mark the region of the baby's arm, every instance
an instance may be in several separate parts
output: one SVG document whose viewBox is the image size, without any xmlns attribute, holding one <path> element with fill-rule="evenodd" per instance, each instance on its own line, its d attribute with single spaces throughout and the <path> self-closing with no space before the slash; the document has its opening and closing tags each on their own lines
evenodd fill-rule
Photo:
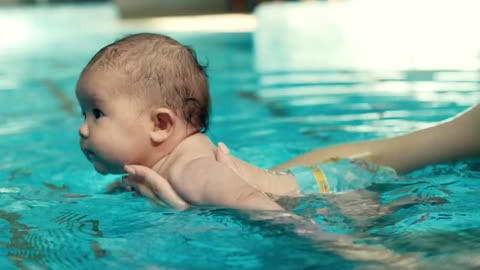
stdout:
<svg viewBox="0 0 480 270">
<path fill-rule="evenodd" d="M 210 205 L 220 205 L 228 207 L 246 209 L 269 210 L 282 210 L 284 209 L 261 192 L 250 185 L 230 169 L 224 165 L 210 158 L 199 158 L 189 162 L 181 171 L 176 174 L 172 175 L 171 184 L 181 197 L 193 204 Z"/>
</svg>

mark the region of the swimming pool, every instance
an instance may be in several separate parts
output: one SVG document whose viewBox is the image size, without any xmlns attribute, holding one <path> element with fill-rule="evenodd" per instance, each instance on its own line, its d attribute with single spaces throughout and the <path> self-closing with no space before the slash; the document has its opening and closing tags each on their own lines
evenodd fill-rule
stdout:
<svg viewBox="0 0 480 270">
<path fill-rule="evenodd" d="M 381 244 L 399 253 L 416 253 L 422 259 L 435 264 L 438 269 L 448 269 L 453 265 L 463 268 L 478 266 L 480 246 L 480 215 L 477 210 L 480 192 L 480 166 L 475 160 L 427 167 L 393 183 L 372 186 L 354 198 L 346 196 L 321 196 L 286 202 L 295 213 L 318 222 L 320 226 L 270 213 L 251 213 L 222 209 L 196 207 L 182 212 L 152 206 L 149 202 L 130 194 L 104 195 L 101 190 L 115 178 L 97 175 L 79 150 L 77 129 L 82 120 L 74 95 L 75 82 L 82 67 L 100 47 L 125 34 L 153 30 L 142 26 L 130 27 L 117 22 L 111 5 L 0 10 L 1 18 L 12 26 L 10 41 L 2 43 L 0 66 L 0 177 L 0 269 L 249 269 L 311 269 L 328 268 L 349 269 L 369 263 L 343 258 L 329 248 L 328 234 L 345 234 L 355 238 L 359 244 L 370 245 Z M 409 71 L 384 73 L 344 70 L 314 70 L 255 73 L 251 33 L 171 33 L 180 41 L 194 46 L 202 62 L 208 62 L 213 105 L 210 135 L 215 142 L 224 141 L 239 157 L 266 168 L 272 166 L 315 147 L 402 134 L 450 117 L 480 100 L 478 73 L 457 71 Z M 390 211 L 385 215 L 378 216 L 378 207 L 369 200 L 372 195 Z M 339 200 L 351 206 L 349 216 L 342 214 L 336 206 Z"/>
</svg>

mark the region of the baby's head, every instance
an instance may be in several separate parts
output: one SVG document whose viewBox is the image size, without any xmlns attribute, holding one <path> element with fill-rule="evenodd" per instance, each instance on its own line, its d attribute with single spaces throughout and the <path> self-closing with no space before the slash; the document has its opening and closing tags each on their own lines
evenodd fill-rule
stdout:
<svg viewBox="0 0 480 270">
<path fill-rule="evenodd" d="M 152 165 L 148 157 L 151 147 L 162 143 L 166 137 L 179 130 L 179 126 L 184 127 L 187 135 L 198 131 L 205 132 L 208 127 L 210 100 L 207 77 L 203 67 L 199 64 L 193 50 L 164 35 L 154 34 L 136 34 L 117 41 L 101 49 L 90 61 L 84 69 L 77 84 L 76 94 L 86 120 L 80 128 L 81 148 L 100 173 L 122 173 L 124 164 Z"/>
<path fill-rule="evenodd" d="M 135 34 L 117 41 L 101 49 L 90 61 L 82 72 L 81 78 L 90 71 L 107 70 L 114 72 L 123 72 L 128 78 L 131 88 L 114 89 L 112 95 L 124 94 L 129 96 L 146 108 L 151 107 L 166 106 L 174 111 L 190 125 L 203 132 L 207 131 L 209 118 L 210 100 L 207 77 L 204 68 L 198 62 L 194 51 L 169 37 L 158 34 Z"/>
</svg>

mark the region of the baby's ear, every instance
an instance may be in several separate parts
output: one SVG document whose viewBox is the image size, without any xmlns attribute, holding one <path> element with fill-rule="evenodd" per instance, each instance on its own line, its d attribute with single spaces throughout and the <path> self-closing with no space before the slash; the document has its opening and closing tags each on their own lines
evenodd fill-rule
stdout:
<svg viewBox="0 0 480 270">
<path fill-rule="evenodd" d="M 151 114 L 151 119 L 153 123 L 153 128 L 150 133 L 151 140 L 157 143 L 161 143 L 167 139 L 173 131 L 176 119 L 175 115 L 170 109 L 166 108 L 158 108 L 153 110 Z"/>
</svg>

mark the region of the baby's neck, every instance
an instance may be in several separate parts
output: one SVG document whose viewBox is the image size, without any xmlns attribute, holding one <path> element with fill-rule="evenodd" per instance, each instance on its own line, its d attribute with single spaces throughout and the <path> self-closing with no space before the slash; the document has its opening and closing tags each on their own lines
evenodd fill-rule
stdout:
<svg viewBox="0 0 480 270">
<path fill-rule="evenodd" d="M 172 168 L 182 168 L 185 164 L 194 159 L 202 157 L 210 157 L 214 158 L 214 152 L 215 148 L 213 144 L 210 140 L 205 134 L 201 133 L 196 133 L 191 135 L 190 135 L 177 142 L 169 152 L 161 157 L 152 167 L 152 169 L 164 177 L 168 178 L 171 172 Z"/>
</svg>

